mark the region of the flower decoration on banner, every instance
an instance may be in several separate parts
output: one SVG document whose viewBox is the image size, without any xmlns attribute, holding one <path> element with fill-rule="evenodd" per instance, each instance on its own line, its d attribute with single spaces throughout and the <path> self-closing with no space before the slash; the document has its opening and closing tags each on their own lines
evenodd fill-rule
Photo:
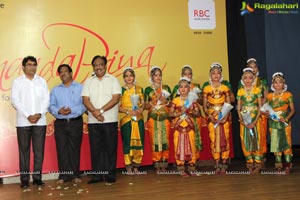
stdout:
<svg viewBox="0 0 300 200">
<path fill-rule="evenodd" d="M 56 120 L 52 120 L 51 123 L 48 124 L 46 130 L 46 136 L 50 136 L 54 134 L 54 121 Z"/>
<path fill-rule="evenodd" d="M 88 123 L 87 122 L 83 122 L 83 134 L 88 134 L 89 133 L 88 130 Z"/>
</svg>

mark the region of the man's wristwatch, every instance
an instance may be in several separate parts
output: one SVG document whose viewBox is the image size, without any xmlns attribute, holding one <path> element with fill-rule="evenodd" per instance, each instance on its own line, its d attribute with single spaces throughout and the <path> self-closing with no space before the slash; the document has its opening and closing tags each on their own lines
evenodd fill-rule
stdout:
<svg viewBox="0 0 300 200">
<path fill-rule="evenodd" d="M 103 109 L 100 109 L 100 113 L 101 115 L 105 112 L 104 111 Z"/>
</svg>

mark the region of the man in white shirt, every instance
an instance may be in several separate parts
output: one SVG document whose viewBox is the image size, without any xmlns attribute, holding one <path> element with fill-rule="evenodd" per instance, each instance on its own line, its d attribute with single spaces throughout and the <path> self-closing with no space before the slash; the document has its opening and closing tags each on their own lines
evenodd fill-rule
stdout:
<svg viewBox="0 0 300 200">
<path fill-rule="evenodd" d="M 92 64 L 94 72 L 94 76 L 88 79 L 84 84 L 82 92 L 83 102 L 88 111 L 88 125 L 90 142 L 92 165 L 92 170 L 93 178 L 87 183 L 90 184 L 105 181 L 108 183 L 114 183 L 116 180 L 116 167 L 117 151 L 118 117 L 118 105 L 121 93 L 121 87 L 116 77 L 106 73 L 106 67 L 107 61 L 106 57 L 97 55 L 92 60 Z"/>
<path fill-rule="evenodd" d="M 41 174 L 42 172 L 42 167 L 44 156 L 44 149 L 46 130 L 46 115 L 49 105 L 49 92 L 46 80 L 36 74 L 37 66 L 37 61 L 35 57 L 31 56 L 26 56 L 22 62 L 22 67 L 24 74 L 13 80 L 11 94 L 11 101 L 13 106 L 17 112 L 17 118 L 16 123 L 19 152 L 19 161 L 21 185 L 23 189 L 29 186 L 30 176 L 32 172 L 33 185 L 42 186 L 44 185 Z M 32 142 L 34 157 L 34 171 L 30 172 L 30 148 Z"/>
</svg>

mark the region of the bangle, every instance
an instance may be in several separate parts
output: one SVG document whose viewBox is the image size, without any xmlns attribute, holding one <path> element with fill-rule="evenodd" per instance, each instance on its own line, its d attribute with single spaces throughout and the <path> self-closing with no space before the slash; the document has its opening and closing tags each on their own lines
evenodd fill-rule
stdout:
<svg viewBox="0 0 300 200">
<path fill-rule="evenodd" d="M 129 113 L 129 111 L 127 109 L 125 113 L 127 116 Z"/>
</svg>

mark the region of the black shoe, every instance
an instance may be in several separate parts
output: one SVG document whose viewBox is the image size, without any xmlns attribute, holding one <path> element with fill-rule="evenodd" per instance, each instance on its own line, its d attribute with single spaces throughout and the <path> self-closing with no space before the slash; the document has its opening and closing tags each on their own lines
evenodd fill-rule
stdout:
<svg viewBox="0 0 300 200">
<path fill-rule="evenodd" d="M 29 181 L 21 181 L 20 187 L 22 188 L 26 188 L 29 187 Z"/>
<path fill-rule="evenodd" d="M 103 179 L 99 179 L 93 178 L 89 180 L 88 183 L 88 184 L 92 184 L 100 182 L 103 182 Z"/>
<path fill-rule="evenodd" d="M 46 185 L 45 184 L 42 180 L 38 179 L 40 180 L 33 180 L 33 185 L 42 186 Z"/>
<path fill-rule="evenodd" d="M 116 179 L 114 178 L 107 178 L 106 181 L 108 183 L 115 183 L 116 181 Z"/>
</svg>

